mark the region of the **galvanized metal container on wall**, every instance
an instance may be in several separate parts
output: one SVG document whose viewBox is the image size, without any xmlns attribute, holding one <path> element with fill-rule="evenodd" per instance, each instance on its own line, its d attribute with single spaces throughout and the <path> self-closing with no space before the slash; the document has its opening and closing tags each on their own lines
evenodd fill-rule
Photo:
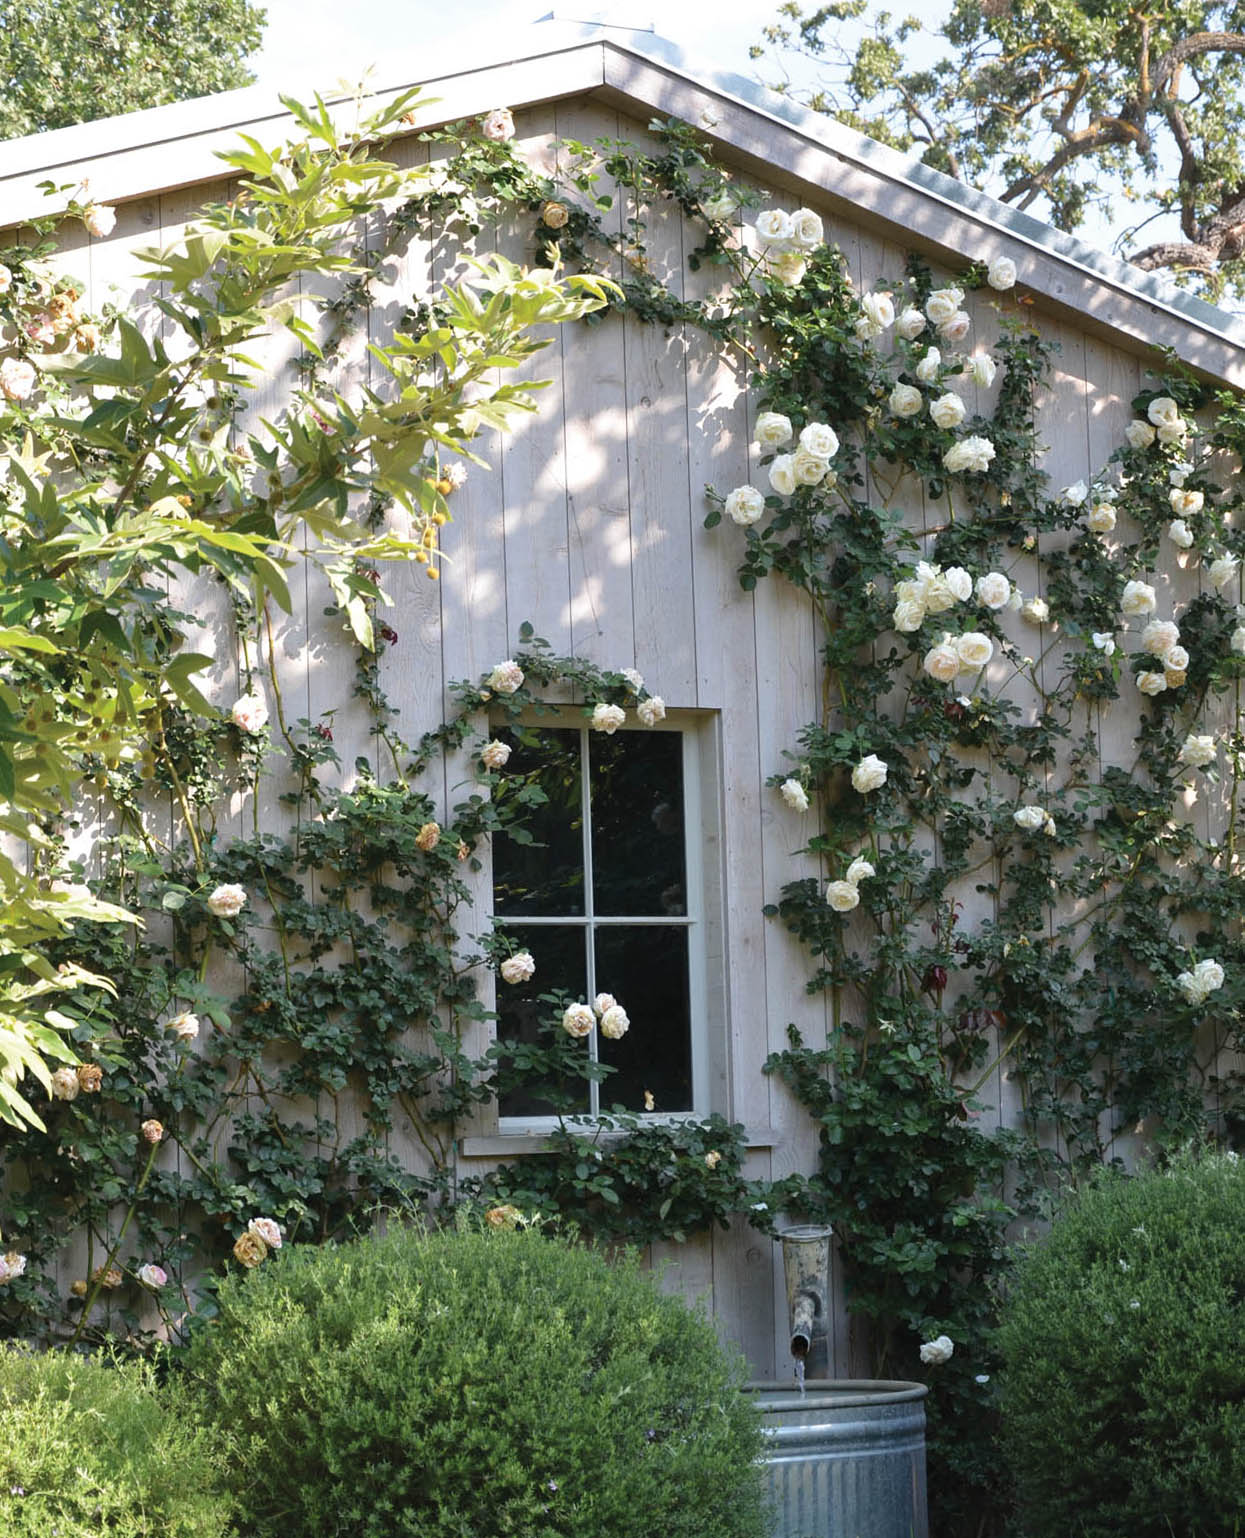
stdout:
<svg viewBox="0 0 1245 1538">
<path fill-rule="evenodd" d="M 768 1478 L 775 1510 L 770 1538 L 928 1538 L 925 1460 L 924 1384 L 877 1380 L 812 1380 L 803 1394 L 780 1382 L 748 1385 L 762 1413 Z"/>
</svg>

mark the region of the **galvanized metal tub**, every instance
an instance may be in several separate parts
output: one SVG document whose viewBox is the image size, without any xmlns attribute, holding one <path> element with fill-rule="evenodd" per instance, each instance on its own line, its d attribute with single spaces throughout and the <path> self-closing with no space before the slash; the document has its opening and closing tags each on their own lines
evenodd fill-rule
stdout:
<svg viewBox="0 0 1245 1538">
<path fill-rule="evenodd" d="M 929 1538 L 926 1494 L 924 1385 L 897 1380 L 811 1380 L 802 1395 L 788 1383 L 751 1383 L 746 1390 L 760 1407 L 766 1444 L 765 1462 L 773 1505 L 772 1538 Z"/>
</svg>

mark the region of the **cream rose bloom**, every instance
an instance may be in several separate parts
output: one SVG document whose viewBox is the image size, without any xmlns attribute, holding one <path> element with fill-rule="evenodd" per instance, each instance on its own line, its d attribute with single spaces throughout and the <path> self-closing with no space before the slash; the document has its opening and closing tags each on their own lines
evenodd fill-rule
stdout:
<svg viewBox="0 0 1245 1538">
<path fill-rule="evenodd" d="M 1187 490 L 1180 486 L 1176 486 L 1169 492 L 1169 502 L 1174 513 L 1181 518 L 1188 518 L 1201 511 L 1204 505 L 1204 493 L 1198 490 Z"/>
<path fill-rule="evenodd" d="M 601 1013 L 600 1024 L 601 1035 L 607 1039 L 614 1040 L 620 1039 L 626 1034 L 629 1027 L 629 1018 L 625 1010 L 619 1005 L 615 1004 Z"/>
<path fill-rule="evenodd" d="M 912 633 L 918 630 L 924 621 L 926 612 L 924 604 L 912 598 L 903 598 L 896 603 L 892 618 L 893 629 L 901 633 Z"/>
<path fill-rule="evenodd" d="M 1233 556 L 1227 555 L 1216 558 L 1211 562 L 1208 571 L 1209 579 L 1214 587 L 1218 589 L 1226 586 L 1236 579 L 1239 571 L 1239 559 Z"/>
<path fill-rule="evenodd" d="M 953 344 L 963 341 L 967 336 L 971 328 L 971 316 L 965 310 L 957 310 L 952 316 L 938 326 L 938 333 L 941 338 Z"/>
<path fill-rule="evenodd" d="M 82 221 L 89 234 L 96 238 L 105 238 L 112 233 L 116 223 L 116 213 L 114 208 L 103 205 L 91 204 L 83 211 Z"/>
<path fill-rule="evenodd" d="M 1179 406 L 1173 398 L 1161 395 L 1151 401 L 1147 410 L 1148 421 L 1157 428 L 1166 427 L 1171 428 L 1181 421 Z"/>
<path fill-rule="evenodd" d="M 1135 679 L 1138 690 L 1145 695 L 1152 697 L 1164 691 L 1169 687 L 1165 673 L 1144 671 L 1137 674 Z"/>
<path fill-rule="evenodd" d="M 856 887 L 864 880 L 872 879 L 876 873 L 875 868 L 871 862 L 862 857 L 857 857 L 850 864 L 845 874 L 845 880 Z"/>
<path fill-rule="evenodd" d="M 270 1250 L 277 1250 L 282 1248 L 282 1231 L 280 1225 L 272 1218 L 259 1217 L 249 1220 L 247 1232 L 260 1239 Z"/>
<path fill-rule="evenodd" d="M 791 216 L 791 241 L 796 249 L 807 252 L 816 249 L 824 241 L 824 228 L 822 219 L 816 212 L 807 208 L 799 208 Z"/>
<path fill-rule="evenodd" d="M 1079 480 L 1071 485 L 1064 488 L 1061 493 L 1061 500 L 1068 506 L 1080 506 L 1085 502 L 1089 494 L 1088 488 L 1084 480 Z"/>
<path fill-rule="evenodd" d="M 509 108 L 499 107 L 491 110 L 483 120 L 481 126 L 483 136 L 493 142 L 501 142 L 511 140 L 515 134 L 515 126 L 512 112 Z"/>
<path fill-rule="evenodd" d="M 966 632 L 956 639 L 955 646 L 962 671 L 975 671 L 987 666 L 993 655 L 994 647 L 992 639 L 981 632 Z"/>
<path fill-rule="evenodd" d="M 1175 687 L 1184 682 L 1183 677 L 1177 681 L 1173 679 L 1173 674 L 1182 674 L 1187 670 L 1189 663 L 1189 655 L 1186 649 L 1181 645 L 1175 645 L 1161 658 L 1166 674 L 1169 687 Z"/>
<path fill-rule="evenodd" d="M 725 512 L 734 523 L 742 527 L 746 527 L 756 523 L 763 517 L 765 509 L 764 495 L 757 489 L 749 484 L 735 488 L 725 499 Z"/>
<path fill-rule="evenodd" d="M 924 671 L 938 682 L 946 684 L 951 683 L 961 670 L 961 660 L 956 645 L 948 634 L 925 654 L 922 664 Z"/>
<path fill-rule="evenodd" d="M 943 579 L 947 587 L 957 601 L 962 602 L 967 602 L 973 594 L 973 582 L 970 573 L 962 567 L 954 566 L 946 569 L 943 574 Z"/>
<path fill-rule="evenodd" d="M 895 323 L 895 311 L 891 294 L 872 292 L 862 297 L 861 304 L 864 319 L 868 322 L 871 336 L 879 336 Z"/>
<path fill-rule="evenodd" d="M 925 314 L 933 325 L 940 326 L 947 322 L 960 309 L 964 296 L 963 290 L 957 287 L 949 287 L 932 291 L 925 305 Z"/>
<path fill-rule="evenodd" d="M 844 913 L 851 911 L 859 905 L 860 897 L 857 885 L 847 880 L 838 880 L 828 883 L 825 894 L 825 900 L 834 911 Z"/>
<path fill-rule="evenodd" d="M 942 362 L 941 351 L 936 347 L 929 347 L 914 370 L 917 380 L 923 383 L 932 383 L 935 379 Z"/>
<path fill-rule="evenodd" d="M 840 441 L 833 428 L 824 423 L 813 422 L 806 425 L 799 434 L 799 446 L 809 454 L 823 460 L 829 460 L 838 452 Z"/>
<path fill-rule="evenodd" d="M 1182 519 L 1173 519 L 1167 529 L 1167 536 L 1172 543 L 1181 549 L 1190 549 L 1194 542 L 1194 537 L 1186 522 Z"/>
<path fill-rule="evenodd" d="M 998 291 L 1006 291 L 1014 286 L 1017 276 L 1016 262 L 1007 257 L 997 257 L 990 262 L 987 273 L 987 281 L 990 287 Z"/>
<path fill-rule="evenodd" d="M 36 370 L 27 360 L 14 357 L 6 357 L 0 364 L 0 394 L 10 401 L 26 400 L 33 391 L 36 379 Z"/>
<path fill-rule="evenodd" d="M 904 383 L 896 383 L 889 397 L 888 404 L 892 414 L 901 418 L 913 417 L 923 409 L 924 399 L 921 391 L 915 387 Z"/>
<path fill-rule="evenodd" d="M 809 798 L 802 784 L 794 778 L 787 778 L 780 787 L 780 794 L 788 807 L 798 812 L 803 813 L 809 809 Z"/>
<path fill-rule="evenodd" d="M 1033 804 L 1024 804 L 1013 813 L 1013 822 L 1021 829 L 1027 831 L 1037 831 L 1045 826 L 1047 814 L 1043 808 Z"/>
<path fill-rule="evenodd" d="M 919 309 L 913 306 L 908 306 L 898 316 L 896 322 L 897 333 L 906 340 L 914 340 L 926 328 L 926 318 Z"/>
<path fill-rule="evenodd" d="M 262 697 L 255 693 L 249 693 L 236 700 L 230 710 L 230 721 L 242 731 L 250 735 L 261 733 L 269 718 L 267 707 Z"/>
<path fill-rule="evenodd" d="M 756 443 L 764 450 L 780 448 L 790 442 L 793 434 L 792 422 L 785 414 L 769 411 L 759 413 L 756 424 Z"/>
<path fill-rule="evenodd" d="M 1101 502 L 1093 505 L 1087 517 L 1087 526 L 1089 530 L 1097 534 L 1109 533 L 1115 529 L 1117 520 L 1117 513 L 1114 506 L 1106 502 Z"/>
<path fill-rule="evenodd" d="M 1129 445 L 1135 449 L 1140 449 L 1148 447 L 1154 443 L 1156 436 L 1156 430 L 1151 424 L 1139 418 L 1133 418 L 1125 430 L 1125 437 Z"/>
<path fill-rule="evenodd" d="M 1136 617 L 1153 612 L 1156 605 L 1156 595 L 1153 586 L 1138 580 L 1130 580 L 1125 584 L 1120 601 L 1121 612 L 1128 616 Z"/>
<path fill-rule="evenodd" d="M 52 1096 L 57 1099 L 71 1101 L 76 1098 L 81 1088 L 76 1071 L 73 1067 L 62 1067 L 52 1072 L 50 1087 Z"/>
<path fill-rule="evenodd" d="M 985 354 L 977 354 L 971 360 L 968 370 L 974 384 L 979 388 L 988 389 L 992 387 L 997 373 L 997 367 L 993 358 Z"/>
<path fill-rule="evenodd" d="M 948 392 L 930 403 L 930 415 L 936 426 L 945 430 L 959 425 L 965 419 L 966 411 L 964 403 L 960 396 L 954 392 Z"/>
<path fill-rule="evenodd" d="M 858 793 L 867 794 L 882 787 L 886 782 L 888 774 L 888 764 L 875 754 L 869 754 L 853 768 L 851 779 L 853 787 Z"/>
<path fill-rule="evenodd" d="M 976 584 L 976 595 L 981 604 L 992 610 L 999 610 L 1006 606 L 1011 594 L 1011 585 L 1009 579 L 1001 573 L 994 571 L 979 577 Z"/>
<path fill-rule="evenodd" d="M 165 1028 L 176 1036 L 179 1040 L 188 1041 L 196 1039 L 200 1031 L 200 1022 L 198 1016 L 191 1012 L 183 1012 L 170 1019 Z"/>
<path fill-rule="evenodd" d="M 792 463 L 792 474 L 797 485 L 808 486 L 816 486 L 822 482 L 830 471 L 830 467 L 826 459 L 815 454 L 805 447 L 800 445 L 791 457 Z"/>
<path fill-rule="evenodd" d="M 793 240 L 795 231 L 792 217 L 781 209 L 771 208 L 759 213 L 755 221 L 755 230 L 758 241 L 765 247 L 771 249 L 783 249 Z"/>
<path fill-rule="evenodd" d="M 581 1039 L 588 1036 L 595 1027 L 596 1017 L 591 1007 L 585 1003 L 574 1003 L 565 1010 L 562 1019 L 562 1026 L 568 1035 Z"/>
<path fill-rule="evenodd" d="M 655 694 L 638 703 L 636 708 L 639 721 L 647 728 L 651 728 L 666 717 L 666 710 L 663 698 Z"/>
<path fill-rule="evenodd" d="M 995 447 L 989 440 L 980 436 L 971 436 L 954 444 L 943 457 L 943 466 L 949 473 L 976 472 L 985 472 L 995 456 Z"/>
<path fill-rule="evenodd" d="M 592 730 L 598 731 L 611 735 L 624 724 L 626 717 L 624 708 L 603 702 L 594 707 L 589 723 Z"/>
<path fill-rule="evenodd" d="M 1166 620 L 1151 620 L 1142 630 L 1140 640 L 1141 647 L 1148 654 L 1157 657 L 1164 657 L 1180 641 L 1180 630 L 1174 622 Z"/>
<path fill-rule="evenodd" d="M 769 466 L 768 475 L 771 488 L 778 494 L 784 496 L 791 496 L 797 487 L 794 470 L 794 455 L 789 453 L 777 455 Z"/>
<path fill-rule="evenodd" d="M 515 953 L 502 961 L 499 970 L 503 981 L 512 986 L 530 980 L 536 969 L 534 958 L 527 949 Z"/>
<path fill-rule="evenodd" d="M 954 1344 L 950 1337 L 941 1335 L 934 1340 L 923 1343 L 920 1348 L 919 1355 L 921 1362 L 928 1365 L 940 1365 L 950 1360 L 954 1351 Z"/>
<path fill-rule="evenodd" d="M 1217 749 L 1214 735 L 1188 734 L 1178 754 L 1179 762 L 1190 767 L 1202 769 L 1210 766 L 1217 758 Z"/>
<path fill-rule="evenodd" d="M 793 286 L 801 282 L 807 270 L 807 259 L 798 251 L 775 251 L 769 258 L 768 266 L 769 274 L 785 285 Z"/>
<path fill-rule="evenodd" d="M 225 918 L 232 918 L 238 915 L 247 902 L 247 896 L 243 886 L 227 883 L 216 886 L 207 899 L 208 910 L 215 916 Z"/>
<path fill-rule="evenodd" d="M 705 217 L 712 222 L 727 222 L 732 219 L 737 205 L 735 197 L 728 191 L 724 191 L 701 200 L 701 210 Z"/>
<path fill-rule="evenodd" d="M 512 750 L 510 745 L 498 739 L 494 739 L 487 742 L 482 749 L 480 756 L 485 767 L 491 771 L 498 771 L 504 768 L 508 761 Z"/>
<path fill-rule="evenodd" d="M 1090 636 L 1093 647 L 1108 656 L 1114 655 L 1116 648 L 1114 637 L 1110 632 L 1095 632 Z"/>
<path fill-rule="evenodd" d="M 1045 600 L 1040 597 L 1032 597 L 1022 605 L 1021 612 L 1022 616 L 1031 623 L 1042 624 L 1047 622 L 1050 617 L 1049 606 Z"/>
<path fill-rule="evenodd" d="M 509 695 L 515 693 L 523 684 L 525 675 L 517 663 L 512 659 L 507 659 L 493 668 L 486 682 L 488 687 L 497 693 Z"/>
</svg>

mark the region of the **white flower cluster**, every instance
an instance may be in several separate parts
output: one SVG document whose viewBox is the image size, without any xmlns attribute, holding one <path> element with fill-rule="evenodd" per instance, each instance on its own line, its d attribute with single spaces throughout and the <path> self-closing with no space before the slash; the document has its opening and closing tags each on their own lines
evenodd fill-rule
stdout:
<svg viewBox="0 0 1245 1538">
<path fill-rule="evenodd" d="M 1135 675 L 1136 687 L 1144 694 L 1152 697 L 1167 690 L 1180 687 L 1186 680 L 1189 657 L 1187 650 L 1180 643 L 1179 627 L 1171 620 L 1150 620 L 1141 631 L 1141 650 L 1161 663 L 1161 671 L 1156 669 L 1142 670 Z M 1155 605 L 1154 589 L 1146 583 L 1129 582 L 1125 587 L 1120 606 L 1125 614 L 1140 615 L 1152 612 Z"/>
<path fill-rule="evenodd" d="M 850 863 L 843 879 L 830 882 L 826 888 L 825 901 L 835 911 L 841 913 L 850 912 L 858 906 L 860 898 L 858 889 L 861 882 L 876 876 L 875 866 L 862 857 L 857 857 Z"/>
<path fill-rule="evenodd" d="M 562 1019 L 562 1027 L 571 1037 L 584 1038 L 590 1034 L 599 1021 L 601 1036 L 613 1040 L 621 1039 L 627 1032 L 630 1023 L 627 1013 L 611 994 L 602 992 L 596 995 L 591 1005 L 581 1002 L 570 1005 L 564 1012 Z"/>
<path fill-rule="evenodd" d="M 1001 573 L 994 570 L 978 578 L 975 584 L 970 573 L 962 567 L 943 568 L 933 563 L 922 561 L 917 563 L 910 576 L 896 583 L 894 591 L 895 603 L 892 618 L 893 627 L 902 633 L 912 633 L 919 629 L 928 615 L 945 613 L 959 603 L 969 602 L 973 597 L 985 608 L 997 611 L 1009 603 L 1012 593 L 1011 582 Z"/>
<path fill-rule="evenodd" d="M 970 631 L 957 636 L 945 631 L 941 641 L 927 651 L 922 664 L 924 671 L 938 682 L 950 684 L 960 673 L 981 671 L 993 657 L 993 641 L 982 632 Z"/>
<path fill-rule="evenodd" d="M 1181 972 L 1176 980 L 1176 985 L 1189 1003 L 1196 1006 L 1204 1003 L 1209 994 L 1221 988 L 1225 980 L 1224 968 L 1214 959 L 1206 959 L 1197 963 L 1192 971 Z"/>
<path fill-rule="evenodd" d="M 769 275 L 786 284 L 793 285 L 801 281 L 806 271 L 808 255 L 823 243 L 824 233 L 821 217 L 808 208 L 799 208 L 793 213 L 772 207 L 759 213 L 755 222 L 755 233 Z"/>
</svg>

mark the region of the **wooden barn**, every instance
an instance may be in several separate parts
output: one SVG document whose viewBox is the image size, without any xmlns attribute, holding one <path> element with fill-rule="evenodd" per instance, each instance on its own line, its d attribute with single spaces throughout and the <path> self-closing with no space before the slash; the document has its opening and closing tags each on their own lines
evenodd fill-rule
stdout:
<svg viewBox="0 0 1245 1538">
<path fill-rule="evenodd" d="M 678 315 L 653 323 L 612 314 L 597 325 L 564 325 L 524 373 L 552 381 L 533 415 L 476 443 L 483 460 L 454 493 L 439 582 L 412 564 L 386 577 L 395 644 L 379 653 L 379 679 L 408 742 L 445 718 L 452 681 L 481 678 L 517 652 L 526 624 L 557 653 L 639 673 L 666 713 L 649 731 L 628 720 L 620 804 L 596 808 L 587 757 L 595 746 L 575 705 L 550 728 L 585 798 L 567 826 L 598 839 L 536 859 L 513 850 L 497 868 L 483 847 L 467 933 L 484 931 L 495 914 L 547 964 L 543 982 L 580 996 L 614 988 L 631 1012 L 631 1044 L 617 1065 L 631 1107 L 652 1095 L 655 1116 L 717 1113 L 747 1129 L 746 1175 L 760 1181 L 814 1168 L 817 1127 L 763 1065 L 795 1024 L 810 1043 L 826 1042 L 828 997 L 807 991 L 808 954 L 780 920 L 762 914 L 788 882 L 829 874 L 807 846 L 811 824 L 772 787 L 805 724 L 821 716 L 817 623 L 811 603 L 778 579 L 740 587 L 741 534 L 729 524 L 706 529 L 706 485 L 723 494 L 757 479 L 756 405 L 738 364 Z M 663 44 L 589 38 L 421 81 L 434 103 L 389 151 L 405 165 L 450 153 L 424 129 L 509 108 L 528 164 L 554 173 L 569 143 L 651 142 L 651 120 L 681 119 L 707 141 L 737 187 L 756 191 L 760 206 L 815 210 L 860 296 L 901 279 L 913 253 L 950 284 L 972 266 L 1010 258 L 1019 277 L 1012 291 L 973 288 L 965 300 L 975 348 L 989 350 L 1007 316 L 1023 316 L 1059 345 L 1040 404 L 1041 466 L 1053 489 L 1093 480 L 1121 441 L 1159 347 L 1169 348 L 1207 381 L 1245 386 L 1245 327 L 1205 303 L 737 77 L 692 73 Z M 202 205 L 231 196 L 217 154 L 243 134 L 273 144 L 288 130 L 288 116 L 244 91 L 0 145 L 0 226 L 12 235 L 45 211 L 44 181 L 79 186 L 118 215 L 106 237 L 63 228 L 58 263 L 85 280 L 92 311 L 135 294 L 138 249 L 174 244 Z M 761 1378 L 787 1375 L 789 1330 L 778 1247 L 738 1212 L 728 1226 L 655 1247 L 669 1284 L 703 1300 Z M 360 757 L 383 769 L 373 721 L 353 694 L 353 654 L 323 615 L 330 595 L 310 581 L 267 636 L 286 718 L 330 723 L 343 783 Z M 343 395 L 370 378 L 369 340 L 382 337 L 472 248 L 530 261 L 531 229 L 504 225 L 410 246 L 378 274 L 366 320 L 333 361 L 333 387 Z M 452 1149 L 458 1180 L 542 1148 L 548 1122 L 523 1097 L 477 1107 Z M 694 299 L 713 291 L 714 269 L 686 262 L 699 237 L 674 201 L 646 211 L 648 260 L 674 295 Z M 219 837 L 282 829 L 289 771 L 274 745 L 255 799 L 239 795 L 218 821 Z M 979 1096 L 986 1120 L 1015 1125 L 1023 1110 L 1000 1021 Z M 277 414 L 293 377 L 294 338 L 273 338 L 252 419 Z M 831 1327 L 833 1372 L 866 1376 L 869 1365 L 839 1291 Z M 245 683 L 223 606 L 215 631 L 215 698 L 226 705 Z M 1202 577 L 1169 548 L 1154 577 L 1175 603 L 1196 596 Z M 937 513 L 914 478 L 903 493 L 905 518 L 918 536 Z M 645 849 L 610 891 L 610 857 L 635 829 Z M 439 803 L 450 808 L 471 770 L 451 754 L 440 778 Z M 396 1124 L 387 1150 L 415 1170 L 426 1153 Z M 960 924 L 971 928 L 990 903 L 970 882 L 961 893 Z M 1209 836 L 1224 803 L 1208 794 L 1187 811 Z M 968 384 L 968 409 L 989 412 L 998 384 Z M 206 581 L 188 596 L 201 615 L 224 601 Z M 606 217 L 625 236 L 627 190 L 619 188 Z M 1114 729 L 1102 704 L 1104 756 Z M 483 974 L 484 1004 L 493 1005 L 495 982 Z M 477 1050 L 494 1026 L 475 1025 Z"/>
</svg>

